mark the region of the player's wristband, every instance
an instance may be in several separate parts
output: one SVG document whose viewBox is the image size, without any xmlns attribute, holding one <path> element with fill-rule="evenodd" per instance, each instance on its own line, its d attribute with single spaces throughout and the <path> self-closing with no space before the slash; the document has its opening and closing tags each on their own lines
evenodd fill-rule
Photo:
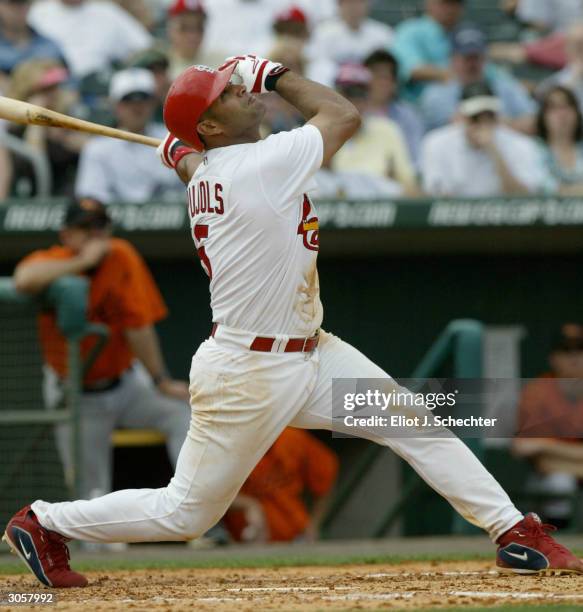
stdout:
<svg viewBox="0 0 583 612">
<path fill-rule="evenodd" d="M 275 91 L 277 82 L 280 77 L 284 74 L 290 70 L 286 67 L 281 65 L 273 69 L 265 78 L 264 85 L 266 90 L 271 91 Z"/>
<path fill-rule="evenodd" d="M 197 153 L 196 150 L 180 142 L 180 145 L 173 148 L 171 152 L 171 155 L 173 166 L 176 167 L 183 157 L 192 153 Z"/>
</svg>

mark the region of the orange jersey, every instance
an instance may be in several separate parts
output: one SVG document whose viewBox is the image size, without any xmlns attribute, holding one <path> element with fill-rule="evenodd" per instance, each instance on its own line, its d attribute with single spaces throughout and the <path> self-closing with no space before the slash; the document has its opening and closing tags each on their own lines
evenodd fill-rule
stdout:
<svg viewBox="0 0 583 612">
<path fill-rule="evenodd" d="M 569 399 L 561 388 L 559 379 L 552 377 L 545 376 L 530 382 L 523 388 L 519 406 L 518 435 L 523 437 L 562 438 L 566 440 L 580 438 L 583 434 L 583 400 L 573 401 Z"/>
<path fill-rule="evenodd" d="M 308 491 L 315 496 L 320 497 L 328 493 L 334 485 L 338 470 L 338 461 L 333 451 L 308 432 L 287 427 L 254 469 L 241 489 L 242 493 L 257 499 L 261 504 L 267 519 L 270 540 L 281 541 L 292 540 L 304 532 L 309 522 L 309 512 L 303 500 L 304 493 Z M 226 525 L 235 538 L 239 539 L 245 524 L 243 513 L 238 511 L 229 511 L 225 519 Z"/>
<path fill-rule="evenodd" d="M 110 330 L 110 339 L 85 377 L 84 383 L 117 378 L 129 367 L 134 357 L 124 333 L 126 328 L 139 328 L 152 324 L 166 316 L 167 309 L 155 283 L 143 259 L 131 244 L 125 240 L 112 238 L 110 251 L 95 270 L 86 275 L 90 280 L 90 289 L 88 305 L 88 321 L 106 324 Z M 66 373 L 66 340 L 58 329 L 54 312 L 48 311 L 39 315 L 39 332 L 45 361 L 63 378 Z M 72 258 L 74 254 L 68 247 L 55 246 L 46 250 L 33 252 L 21 261 L 25 263 Z M 95 343 L 95 337 L 89 337 L 81 342 L 81 352 L 84 357 Z"/>
</svg>

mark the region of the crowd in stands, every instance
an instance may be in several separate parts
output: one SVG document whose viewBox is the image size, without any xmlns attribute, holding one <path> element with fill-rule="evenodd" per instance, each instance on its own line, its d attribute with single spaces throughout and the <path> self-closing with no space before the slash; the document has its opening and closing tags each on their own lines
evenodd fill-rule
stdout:
<svg viewBox="0 0 583 612">
<path fill-rule="evenodd" d="M 418 197 L 422 196 L 483 197 L 529 194 L 579 194 L 583 188 L 581 109 L 583 105 L 583 3 L 578 0 L 501 0 L 499 8 L 511 14 L 520 31 L 515 41 L 489 43 L 484 32 L 466 16 L 471 0 L 423 0 L 419 14 L 391 26 L 372 17 L 381 14 L 382 1 L 365 0 L 175 0 L 0 0 L 0 94 L 69 114 L 155 136 L 163 136 L 162 113 L 164 98 L 173 79 L 190 64 L 204 64 L 217 68 L 228 55 L 250 51 L 281 62 L 308 77 L 338 89 L 358 107 L 364 118 L 362 128 L 318 177 L 321 198 Z M 143 146 L 39 126 L 24 127 L 2 122 L 0 128 L 0 198 L 74 195 L 113 201 L 141 202 L 180 197 L 180 185 L 165 169 L 157 168 L 154 154 Z M 303 118 L 275 94 L 268 94 L 264 135 L 301 126 Z M 551 68 L 535 79 L 521 78 L 520 68 L 529 62 Z"/>
</svg>

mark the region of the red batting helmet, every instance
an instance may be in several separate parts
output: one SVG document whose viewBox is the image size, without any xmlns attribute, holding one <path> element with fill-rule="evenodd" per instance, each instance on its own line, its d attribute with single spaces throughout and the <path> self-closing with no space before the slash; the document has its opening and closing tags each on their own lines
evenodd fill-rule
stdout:
<svg viewBox="0 0 583 612">
<path fill-rule="evenodd" d="M 179 139 L 199 151 L 204 151 L 204 146 L 197 132 L 197 125 L 201 116 L 206 110 L 219 96 L 227 86 L 237 63 L 233 63 L 225 69 L 214 70 L 206 66 L 197 65 L 189 67 L 178 76 L 171 86 L 165 101 L 163 113 L 165 124 L 168 130 Z"/>
</svg>

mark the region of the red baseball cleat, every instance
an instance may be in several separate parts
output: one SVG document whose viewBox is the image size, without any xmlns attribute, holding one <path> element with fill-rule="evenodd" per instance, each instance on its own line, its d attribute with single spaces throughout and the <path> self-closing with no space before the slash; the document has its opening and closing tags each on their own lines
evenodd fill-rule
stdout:
<svg viewBox="0 0 583 612">
<path fill-rule="evenodd" d="M 11 518 L 2 539 L 7 543 L 13 553 L 17 554 L 40 582 L 45 586 L 64 588 L 87 586 L 88 582 L 84 576 L 71 570 L 69 563 L 69 551 L 66 545 L 67 539 L 56 532 L 50 531 L 41 526 L 29 504 Z"/>
<path fill-rule="evenodd" d="M 538 516 L 530 512 L 526 517 L 498 539 L 497 566 L 511 572 L 522 574 L 552 575 L 571 574 L 583 574 L 583 562 L 572 554 L 569 550 L 554 540 L 547 532 L 556 530 L 555 526 L 543 524 Z"/>
</svg>

